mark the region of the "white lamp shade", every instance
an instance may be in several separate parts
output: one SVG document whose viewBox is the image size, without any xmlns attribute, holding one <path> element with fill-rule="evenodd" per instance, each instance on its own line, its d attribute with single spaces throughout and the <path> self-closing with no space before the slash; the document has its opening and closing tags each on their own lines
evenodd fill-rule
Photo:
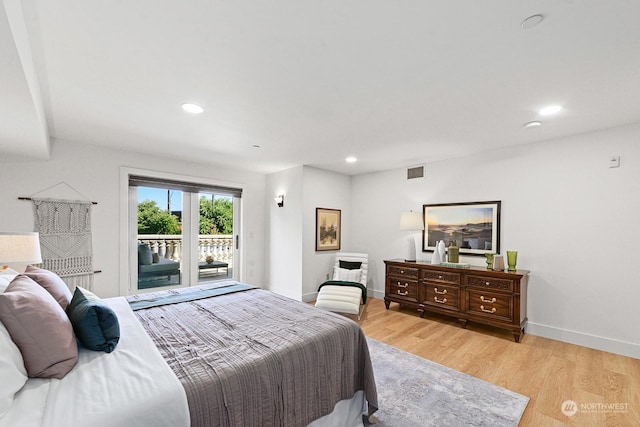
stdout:
<svg viewBox="0 0 640 427">
<path fill-rule="evenodd" d="M 0 265 L 5 264 L 30 264 L 42 262 L 38 232 L 24 232 L 20 233 L 12 232 L 0 232 Z"/>
<path fill-rule="evenodd" d="M 408 211 L 410 212 L 402 212 L 400 220 L 400 230 L 417 231 L 424 230 L 424 224 L 422 214 L 419 212 Z"/>
</svg>

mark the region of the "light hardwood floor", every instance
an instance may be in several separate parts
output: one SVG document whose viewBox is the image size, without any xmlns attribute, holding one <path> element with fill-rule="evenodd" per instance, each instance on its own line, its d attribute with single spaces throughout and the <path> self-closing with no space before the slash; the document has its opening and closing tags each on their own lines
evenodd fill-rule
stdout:
<svg viewBox="0 0 640 427">
<path fill-rule="evenodd" d="M 370 298 L 359 323 L 367 336 L 438 363 L 527 396 L 530 400 L 522 418 L 520 426 L 640 426 L 640 360 L 526 334 L 522 338 L 520 343 L 514 342 L 510 331 L 469 323 L 468 329 L 463 329 L 455 318 L 431 314 L 427 314 L 423 320 L 415 311 L 402 308 L 392 302 L 389 310 L 385 309 L 383 300 Z M 577 402 L 578 413 L 570 417 L 563 415 L 560 405 L 567 399 Z M 619 404 L 621 411 L 615 412 L 597 408 L 597 404 Z M 581 408 L 581 404 L 591 405 L 591 414 Z"/>
</svg>

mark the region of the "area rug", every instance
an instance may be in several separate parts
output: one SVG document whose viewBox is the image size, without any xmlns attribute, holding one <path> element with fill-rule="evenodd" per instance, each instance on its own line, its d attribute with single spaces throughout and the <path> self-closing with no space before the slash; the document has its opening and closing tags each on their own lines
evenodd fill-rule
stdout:
<svg viewBox="0 0 640 427">
<path fill-rule="evenodd" d="M 371 338 L 367 338 L 377 386 L 379 409 L 372 417 L 376 427 L 435 426 L 517 426 L 529 400 L 524 396 L 382 343 Z M 365 419 L 365 425 L 370 425 Z"/>
</svg>

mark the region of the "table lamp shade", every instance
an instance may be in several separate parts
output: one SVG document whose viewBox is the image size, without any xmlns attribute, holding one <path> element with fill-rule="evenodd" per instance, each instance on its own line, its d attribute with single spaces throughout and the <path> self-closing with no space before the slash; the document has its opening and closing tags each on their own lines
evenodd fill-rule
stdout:
<svg viewBox="0 0 640 427">
<path fill-rule="evenodd" d="M 417 231 L 424 230 L 424 224 L 422 214 L 419 212 L 408 211 L 410 212 L 402 212 L 400 220 L 400 230 Z"/>
<path fill-rule="evenodd" d="M 28 264 L 41 263 L 42 261 L 39 239 L 39 234 L 36 232 L 0 232 L 0 265 L 11 264 Z"/>
</svg>

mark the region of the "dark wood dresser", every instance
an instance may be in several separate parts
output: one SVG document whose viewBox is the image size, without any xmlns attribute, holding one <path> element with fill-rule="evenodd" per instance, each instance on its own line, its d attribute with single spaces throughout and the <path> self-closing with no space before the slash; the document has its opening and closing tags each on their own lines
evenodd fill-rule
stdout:
<svg viewBox="0 0 640 427">
<path fill-rule="evenodd" d="M 468 320 L 511 330 L 515 341 L 519 342 L 527 321 L 526 312 L 527 281 L 529 270 L 518 270 L 514 272 L 489 270 L 485 268 L 473 267 L 464 269 L 452 268 L 417 262 L 405 262 L 401 260 L 385 260 L 386 269 L 385 304 L 387 310 L 392 301 L 415 309 L 420 312 L 422 317 L 429 311 L 456 317 L 466 329 Z"/>
</svg>

